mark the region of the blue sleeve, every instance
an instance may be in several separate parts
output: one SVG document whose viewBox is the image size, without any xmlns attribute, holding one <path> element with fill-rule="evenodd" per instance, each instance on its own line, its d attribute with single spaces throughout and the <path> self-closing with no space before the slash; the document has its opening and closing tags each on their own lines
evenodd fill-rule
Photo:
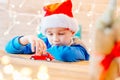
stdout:
<svg viewBox="0 0 120 80">
<path fill-rule="evenodd" d="M 57 60 L 68 62 L 74 62 L 82 60 L 89 60 L 89 55 L 85 48 L 80 45 L 74 45 L 70 46 L 54 46 L 48 49 L 47 51 L 52 54 L 55 58 Z"/>
<path fill-rule="evenodd" d="M 51 47 L 51 46 L 47 38 L 45 37 L 40 37 L 40 39 L 42 39 L 46 45 L 47 47 L 47 49 Z"/>
<path fill-rule="evenodd" d="M 5 51 L 9 53 L 18 54 L 32 54 L 33 52 L 31 50 L 30 44 L 24 46 L 19 43 L 19 38 L 23 37 L 21 36 L 17 36 L 15 37 L 8 42 L 5 48 Z"/>
</svg>

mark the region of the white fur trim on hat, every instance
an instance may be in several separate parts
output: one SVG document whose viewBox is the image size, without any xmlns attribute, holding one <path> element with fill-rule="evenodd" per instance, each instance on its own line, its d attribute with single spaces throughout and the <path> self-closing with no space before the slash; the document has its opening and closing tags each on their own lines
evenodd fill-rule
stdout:
<svg viewBox="0 0 120 80">
<path fill-rule="evenodd" d="M 44 17 L 41 19 L 40 28 L 42 33 L 45 34 L 45 30 L 48 28 L 55 28 L 59 27 L 64 28 L 68 28 L 73 31 L 76 32 L 78 31 L 78 25 L 76 19 L 75 19 L 64 14 L 55 14 L 48 16 Z"/>
</svg>

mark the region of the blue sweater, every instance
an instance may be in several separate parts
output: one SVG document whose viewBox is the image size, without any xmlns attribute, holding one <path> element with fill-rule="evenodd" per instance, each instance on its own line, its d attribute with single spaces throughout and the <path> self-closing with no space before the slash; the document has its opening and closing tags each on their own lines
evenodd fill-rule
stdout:
<svg viewBox="0 0 120 80">
<path fill-rule="evenodd" d="M 75 44 L 68 46 L 51 46 L 49 42 L 48 43 L 48 39 L 44 37 L 45 38 L 41 38 L 45 43 L 47 47 L 47 52 L 48 52 L 52 55 L 53 55 L 56 60 L 68 62 L 74 62 L 82 60 L 89 60 L 89 55 L 85 48 L 79 44 Z M 24 46 L 19 43 L 19 40 L 20 36 L 17 36 L 15 37 L 7 43 L 5 50 L 9 53 L 16 54 L 33 54 L 32 50 L 31 49 L 31 44 L 28 44 Z"/>
</svg>

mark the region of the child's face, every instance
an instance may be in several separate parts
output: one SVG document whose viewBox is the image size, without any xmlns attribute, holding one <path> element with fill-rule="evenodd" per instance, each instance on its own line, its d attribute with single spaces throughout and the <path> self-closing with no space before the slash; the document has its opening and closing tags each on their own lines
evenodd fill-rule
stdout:
<svg viewBox="0 0 120 80">
<path fill-rule="evenodd" d="M 46 31 L 46 35 L 51 45 L 69 45 L 74 34 L 71 30 L 68 30 L 64 28 L 48 28 Z"/>
</svg>

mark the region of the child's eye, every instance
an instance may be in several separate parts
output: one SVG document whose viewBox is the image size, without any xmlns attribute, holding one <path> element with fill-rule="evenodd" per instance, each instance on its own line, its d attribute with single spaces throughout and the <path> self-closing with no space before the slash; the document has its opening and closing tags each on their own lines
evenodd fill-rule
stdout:
<svg viewBox="0 0 120 80">
<path fill-rule="evenodd" d="M 66 33 L 58 33 L 58 35 L 64 35 Z"/>
<path fill-rule="evenodd" d="M 54 34 L 52 33 L 48 33 L 46 34 L 52 36 Z"/>
</svg>

